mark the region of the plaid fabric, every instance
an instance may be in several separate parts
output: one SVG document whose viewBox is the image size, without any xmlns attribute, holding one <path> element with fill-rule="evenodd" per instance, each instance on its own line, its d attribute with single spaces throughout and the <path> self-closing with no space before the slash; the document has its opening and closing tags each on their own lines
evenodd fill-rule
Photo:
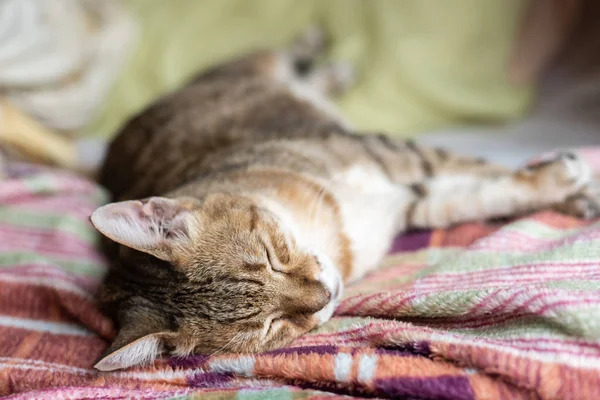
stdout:
<svg viewBox="0 0 600 400">
<path fill-rule="evenodd" d="M 106 197 L 97 187 L 81 179 L 53 171 L 13 165 L 9 179 L 0 183 L 0 394 L 25 399 L 36 398 L 105 399 L 132 398 L 155 399 L 229 398 L 246 399 L 315 399 L 345 396 L 429 399 L 600 399 L 600 245 L 600 223 L 591 224 L 556 214 L 542 213 L 507 224 L 467 224 L 448 230 L 410 233 L 399 238 L 383 267 L 358 284 L 349 287 L 332 321 L 304 336 L 286 348 L 254 356 L 243 355 L 197 356 L 184 359 L 162 359 L 151 367 L 101 374 L 91 368 L 114 334 L 111 322 L 97 311 L 92 295 L 106 268 L 95 247 L 97 238 L 87 218 Z M 599 153 L 589 152 L 590 160 L 600 160 Z"/>
</svg>

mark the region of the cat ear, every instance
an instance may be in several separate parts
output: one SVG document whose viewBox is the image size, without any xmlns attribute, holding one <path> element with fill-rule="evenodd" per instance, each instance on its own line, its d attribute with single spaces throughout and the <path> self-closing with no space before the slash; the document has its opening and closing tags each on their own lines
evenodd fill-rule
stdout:
<svg viewBox="0 0 600 400">
<path fill-rule="evenodd" d="M 153 362 L 164 350 L 164 342 L 174 333 L 164 332 L 148 334 L 136 339 L 134 333 L 127 331 L 120 331 L 114 343 L 93 367 L 101 371 L 113 371 L 139 365 L 147 365 Z"/>
<path fill-rule="evenodd" d="M 190 240 L 190 236 L 193 232 L 193 226 L 196 220 L 191 211 L 199 204 L 195 199 L 170 199 L 159 197 L 153 197 L 146 200 L 136 200 L 113 203 L 98 208 L 89 218 L 96 229 L 111 240 L 131 248 L 145 252 L 166 261 L 173 261 L 173 248 L 185 248 L 186 242 Z"/>
</svg>

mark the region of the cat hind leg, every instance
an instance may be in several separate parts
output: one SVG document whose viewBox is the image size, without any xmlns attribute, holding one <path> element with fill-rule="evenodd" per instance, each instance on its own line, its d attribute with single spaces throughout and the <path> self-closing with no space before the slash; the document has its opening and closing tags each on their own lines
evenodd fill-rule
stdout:
<svg viewBox="0 0 600 400">
<path fill-rule="evenodd" d="M 327 49 L 327 41 L 325 33 L 317 27 L 311 26 L 304 31 L 292 44 L 285 53 L 285 58 L 290 65 L 288 66 L 293 72 L 295 79 L 317 93 L 326 97 L 341 95 L 353 85 L 355 81 L 355 72 L 353 67 L 348 63 L 338 61 L 334 62 L 319 63 L 320 59 L 324 57 Z"/>
</svg>

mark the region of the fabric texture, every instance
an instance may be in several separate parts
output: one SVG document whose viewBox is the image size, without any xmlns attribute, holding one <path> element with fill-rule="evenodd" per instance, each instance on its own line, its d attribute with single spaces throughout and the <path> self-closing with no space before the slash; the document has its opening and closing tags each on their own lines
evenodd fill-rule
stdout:
<svg viewBox="0 0 600 400">
<path fill-rule="evenodd" d="M 92 296 L 106 268 L 95 246 L 98 238 L 87 218 L 107 197 L 98 187 L 82 179 L 57 171 L 13 165 L 0 185 L 0 394 L 15 399 L 109 399 L 130 398 L 155 399 L 231 398 L 248 399 L 315 399 L 345 396 L 426 399 L 600 399 L 600 245 L 600 223 L 590 223 L 545 211 L 510 223 L 470 223 L 447 230 L 415 232 L 400 236 L 382 268 L 348 289 L 332 320 L 317 330 L 303 336 L 284 349 L 257 355 L 200 355 L 183 359 L 161 359 L 152 366 L 102 374 L 91 368 L 115 333 L 110 321 L 99 312 Z M 600 150 L 584 153 L 598 165 Z"/>
<path fill-rule="evenodd" d="M 339 107 L 356 127 L 367 130 L 377 129 L 399 135 L 414 135 L 424 130 L 435 129 L 467 120 L 485 122 L 519 118 L 528 109 L 532 99 L 533 85 L 510 85 L 508 77 L 509 63 L 527 0 L 506 0 L 495 2 L 475 0 L 456 0 L 452 2 L 425 2 L 421 0 L 228 0 L 124 0 L 137 18 L 141 29 L 140 40 L 129 64 L 122 74 L 98 119 L 88 130 L 91 135 L 109 137 L 128 119 L 158 97 L 178 87 L 193 75 L 214 65 L 259 48 L 271 48 L 287 44 L 309 25 L 321 26 L 330 38 L 332 59 L 350 62 L 357 70 L 357 84 L 339 100 Z"/>
</svg>

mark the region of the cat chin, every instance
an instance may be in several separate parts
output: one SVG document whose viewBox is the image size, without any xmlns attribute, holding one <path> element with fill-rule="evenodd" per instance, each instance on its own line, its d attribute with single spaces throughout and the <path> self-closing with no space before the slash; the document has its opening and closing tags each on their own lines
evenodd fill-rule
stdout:
<svg viewBox="0 0 600 400">
<path fill-rule="evenodd" d="M 317 278 L 330 292 L 332 296 L 332 300 L 337 300 L 341 295 L 343 288 L 343 283 L 341 275 L 337 268 L 333 264 L 329 258 L 323 254 L 315 253 L 315 256 L 319 262 L 321 267 L 321 271 Z"/>
<path fill-rule="evenodd" d="M 330 301 L 323 309 L 318 312 L 314 314 L 318 322 L 318 326 L 322 325 L 323 324 L 329 320 L 332 316 L 334 312 L 337 305 L 337 301 Z"/>
<path fill-rule="evenodd" d="M 318 319 L 320 325 L 330 319 L 334 312 L 343 291 L 343 283 L 341 275 L 337 268 L 333 264 L 329 258 L 322 254 L 315 254 L 315 256 L 318 260 L 321 266 L 321 271 L 317 278 L 329 291 L 331 294 L 331 301 L 321 310 L 313 315 Z"/>
</svg>

